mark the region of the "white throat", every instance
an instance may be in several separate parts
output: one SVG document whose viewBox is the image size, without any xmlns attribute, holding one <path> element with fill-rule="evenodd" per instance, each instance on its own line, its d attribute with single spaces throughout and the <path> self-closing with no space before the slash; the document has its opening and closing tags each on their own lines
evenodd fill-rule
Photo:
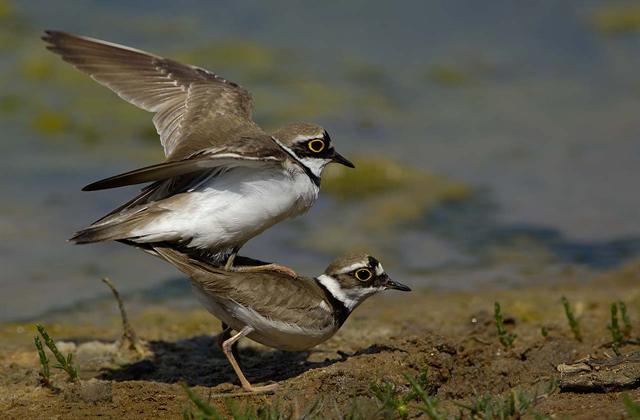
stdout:
<svg viewBox="0 0 640 420">
<path fill-rule="evenodd" d="M 335 299 L 343 303 L 343 304 L 350 312 L 354 309 L 368 297 L 384 289 L 376 287 L 371 287 L 351 289 L 346 289 L 342 288 L 337 280 L 332 277 L 322 273 L 317 279 Z"/>
<path fill-rule="evenodd" d="M 300 162 L 310 170 L 316 177 L 320 178 L 323 170 L 326 165 L 332 161 L 329 159 L 325 159 L 308 157 L 300 158 L 296 156 Z"/>
</svg>

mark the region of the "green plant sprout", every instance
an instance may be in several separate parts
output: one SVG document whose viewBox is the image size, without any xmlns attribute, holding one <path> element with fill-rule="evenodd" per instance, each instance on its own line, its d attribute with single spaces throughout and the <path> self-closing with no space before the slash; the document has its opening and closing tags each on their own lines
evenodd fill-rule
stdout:
<svg viewBox="0 0 640 420">
<path fill-rule="evenodd" d="M 497 302 L 495 302 L 494 307 L 494 317 L 500 343 L 503 345 L 506 350 L 507 350 L 513 347 L 513 343 L 517 335 L 507 331 L 504 325 L 504 321 L 501 310 L 500 304 Z"/>
<path fill-rule="evenodd" d="M 52 366 L 55 368 L 63 370 L 67 373 L 69 381 L 75 382 L 79 382 L 78 374 L 76 369 L 73 365 L 73 358 L 72 353 L 69 353 L 66 358 L 62 354 L 57 347 L 55 343 L 51 338 L 44 327 L 40 324 L 37 324 L 36 326 L 46 345 L 51 351 L 58 362 L 58 364 Z M 40 349 L 38 349 L 39 353 L 40 355 Z M 41 343 L 40 346 L 42 349 Z M 42 350 L 43 354 L 44 350 Z"/>
<path fill-rule="evenodd" d="M 39 336 L 35 336 L 34 341 L 36 348 L 38 352 L 40 364 L 41 368 L 39 373 L 40 379 L 41 384 L 47 387 L 51 387 L 52 385 L 50 379 L 50 370 L 49 361 L 44 350 L 41 340 Z"/>
<path fill-rule="evenodd" d="M 565 314 L 574 337 L 577 341 L 582 342 L 583 338 L 581 333 L 580 326 L 578 321 L 575 317 L 572 309 L 567 298 L 564 296 L 562 296 L 561 299 L 564 309 Z"/>
<path fill-rule="evenodd" d="M 623 326 L 622 332 L 625 339 L 629 339 L 631 337 L 631 333 L 632 327 L 629 315 L 628 314 L 626 305 L 623 301 L 619 301 L 618 304 L 620 310 Z"/>
</svg>

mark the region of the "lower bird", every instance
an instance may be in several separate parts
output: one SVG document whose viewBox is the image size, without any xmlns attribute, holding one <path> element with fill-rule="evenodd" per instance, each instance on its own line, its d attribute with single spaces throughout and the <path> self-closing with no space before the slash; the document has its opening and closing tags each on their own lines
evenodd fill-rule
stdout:
<svg viewBox="0 0 640 420">
<path fill-rule="evenodd" d="M 244 375 L 234 356 L 232 348 L 239 339 L 246 337 L 270 347 L 291 351 L 306 350 L 327 340 L 337 332 L 354 309 L 367 298 L 383 290 L 392 289 L 409 292 L 410 288 L 389 278 L 379 261 L 369 255 L 361 254 L 347 255 L 337 259 L 322 274 L 315 278 L 293 276 L 283 271 L 266 268 L 244 273 L 224 270 L 170 248 L 155 248 L 156 253 L 191 278 L 193 288 L 204 306 L 229 327 L 222 333 L 227 337 L 222 343 L 222 349 L 238 377 L 244 390 L 252 392 L 266 392 L 274 389 L 278 385 L 253 386 Z M 230 335 L 231 330 L 236 331 L 235 335 Z"/>
</svg>

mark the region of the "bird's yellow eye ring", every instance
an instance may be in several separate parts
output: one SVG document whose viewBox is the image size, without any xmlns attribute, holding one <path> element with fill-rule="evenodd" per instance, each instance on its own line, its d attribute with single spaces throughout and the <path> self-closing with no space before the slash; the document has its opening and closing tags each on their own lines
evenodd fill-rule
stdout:
<svg viewBox="0 0 640 420">
<path fill-rule="evenodd" d="M 319 153 L 323 151 L 325 148 L 325 142 L 321 139 L 313 139 L 308 142 L 307 145 L 309 149 L 310 150 L 315 153 Z"/>
<path fill-rule="evenodd" d="M 358 269 L 354 274 L 357 280 L 362 281 L 362 282 L 367 281 L 372 278 L 372 272 L 368 269 Z"/>
</svg>

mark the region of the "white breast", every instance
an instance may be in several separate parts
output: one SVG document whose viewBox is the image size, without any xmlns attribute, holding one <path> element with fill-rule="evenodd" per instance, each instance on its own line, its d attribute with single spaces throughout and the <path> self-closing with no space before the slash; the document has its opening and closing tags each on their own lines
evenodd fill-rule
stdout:
<svg viewBox="0 0 640 420">
<path fill-rule="evenodd" d="M 285 219 L 301 214 L 310 208 L 317 198 L 319 189 L 303 171 L 296 167 L 288 170 L 280 168 L 257 168 L 237 167 L 205 180 L 188 192 L 184 193 L 186 199 L 161 206 L 169 211 L 132 234 L 141 237 L 140 241 L 149 242 L 167 240 L 185 240 L 189 246 L 208 249 L 212 251 L 220 251 L 241 245 L 271 226 Z"/>
</svg>

